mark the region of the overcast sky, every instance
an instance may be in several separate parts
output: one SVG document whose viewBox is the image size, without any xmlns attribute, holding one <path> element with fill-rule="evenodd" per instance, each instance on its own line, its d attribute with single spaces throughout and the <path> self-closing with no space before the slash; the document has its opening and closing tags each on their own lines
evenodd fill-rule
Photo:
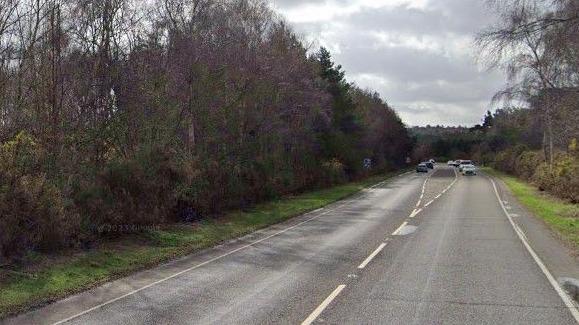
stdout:
<svg viewBox="0 0 579 325">
<path fill-rule="evenodd" d="M 491 96 L 504 85 L 504 76 L 497 72 L 489 72 L 476 63 L 472 41 L 475 33 L 492 22 L 492 17 L 482 0 L 274 0 L 275 6 L 303 37 L 305 41 L 316 46 L 325 46 L 330 50 L 337 62 L 343 65 L 347 78 L 363 88 L 368 88 L 378 91 L 385 100 L 398 111 L 406 125 L 471 125 L 479 123 L 485 111 L 489 108 Z"/>
</svg>

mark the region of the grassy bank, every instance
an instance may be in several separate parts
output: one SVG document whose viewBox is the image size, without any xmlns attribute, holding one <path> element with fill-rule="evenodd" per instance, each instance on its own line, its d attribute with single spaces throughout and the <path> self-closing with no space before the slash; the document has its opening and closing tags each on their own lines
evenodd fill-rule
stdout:
<svg viewBox="0 0 579 325">
<path fill-rule="evenodd" d="M 565 241 L 577 251 L 579 251 L 579 205 L 566 202 L 556 198 L 544 192 L 539 191 L 536 187 L 517 178 L 497 171 L 489 168 L 484 171 L 498 177 L 503 180 L 518 200 L 535 215 L 540 218 L 555 232 Z"/>
<path fill-rule="evenodd" d="M 0 318 L 73 294 L 142 269 L 154 266 L 171 259 L 213 246 L 219 243 L 254 231 L 324 206 L 353 194 L 368 186 L 392 176 L 392 175 L 373 176 L 365 180 L 302 194 L 260 204 L 248 211 L 233 211 L 219 218 L 198 223 L 173 225 L 139 234 L 130 235 L 120 240 L 103 243 L 97 247 L 87 251 L 75 251 L 55 256 L 41 254 L 29 256 L 27 264 L 9 269 L 0 269 Z"/>
</svg>

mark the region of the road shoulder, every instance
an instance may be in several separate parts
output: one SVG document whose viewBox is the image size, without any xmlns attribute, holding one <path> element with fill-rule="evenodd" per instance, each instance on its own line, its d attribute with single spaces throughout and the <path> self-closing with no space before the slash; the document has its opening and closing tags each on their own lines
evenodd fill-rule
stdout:
<svg viewBox="0 0 579 325">
<path fill-rule="evenodd" d="M 489 175 L 496 182 L 500 196 L 506 209 L 516 224 L 522 231 L 524 235 L 533 249 L 542 260 L 547 268 L 559 283 L 562 287 L 567 279 L 579 279 L 579 259 L 577 256 L 577 248 L 566 240 L 542 219 L 531 212 L 528 207 L 521 203 L 509 188 L 499 174 Z"/>
</svg>

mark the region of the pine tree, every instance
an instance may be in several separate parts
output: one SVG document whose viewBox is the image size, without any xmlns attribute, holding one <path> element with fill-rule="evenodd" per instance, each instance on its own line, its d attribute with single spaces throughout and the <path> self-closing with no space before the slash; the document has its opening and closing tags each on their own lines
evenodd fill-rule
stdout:
<svg viewBox="0 0 579 325">
<path fill-rule="evenodd" d="M 490 128 L 493 126 L 494 118 L 492 114 L 488 109 L 487 112 L 483 120 L 483 128 L 486 129 Z"/>
<path fill-rule="evenodd" d="M 351 176 L 360 168 L 363 157 L 363 153 L 359 151 L 359 145 L 362 134 L 362 129 L 355 113 L 356 106 L 350 93 L 352 86 L 346 81 L 344 72 L 341 65 L 336 65 L 332 60 L 330 52 L 322 46 L 315 57 L 320 66 L 320 75 L 326 84 L 327 90 L 331 95 L 333 100 L 332 111 L 332 125 L 333 129 L 327 134 L 322 137 L 325 144 L 326 154 L 331 158 L 337 157 L 341 162 L 345 164 L 347 173 Z"/>
</svg>

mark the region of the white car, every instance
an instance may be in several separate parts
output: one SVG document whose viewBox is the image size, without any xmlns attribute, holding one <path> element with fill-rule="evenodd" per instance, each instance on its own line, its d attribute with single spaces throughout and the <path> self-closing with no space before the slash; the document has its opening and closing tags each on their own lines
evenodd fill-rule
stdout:
<svg viewBox="0 0 579 325">
<path fill-rule="evenodd" d="M 460 159 L 458 169 L 459 167 L 459 172 L 462 172 L 462 170 L 464 167 L 465 166 L 469 166 L 469 165 L 474 167 L 474 166 L 471 160 L 461 160 Z"/>
<path fill-rule="evenodd" d="M 467 176 L 472 175 L 476 175 L 477 173 L 476 168 L 474 165 L 470 164 L 466 165 L 462 165 L 461 167 L 461 171 L 463 175 Z"/>
<path fill-rule="evenodd" d="M 447 163 L 448 166 L 454 166 L 455 162 L 451 160 L 450 159 Z"/>
</svg>

